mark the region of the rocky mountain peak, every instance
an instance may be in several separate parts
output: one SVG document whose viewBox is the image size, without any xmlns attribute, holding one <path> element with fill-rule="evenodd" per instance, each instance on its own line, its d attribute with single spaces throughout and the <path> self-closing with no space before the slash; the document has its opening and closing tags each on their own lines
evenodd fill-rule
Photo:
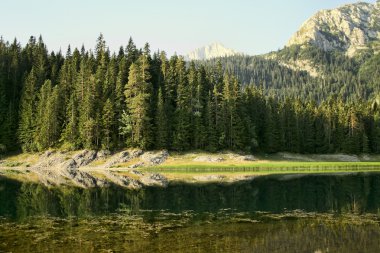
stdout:
<svg viewBox="0 0 380 253">
<path fill-rule="evenodd" d="M 327 51 L 337 49 L 346 51 L 348 55 L 354 55 L 358 49 L 366 48 L 370 42 L 380 39 L 379 11 L 380 3 L 378 0 L 377 3 L 373 4 L 362 2 L 352 4 L 348 4 L 338 8 L 329 10 L 324 10 L 320 11 L 310 18 L 301 26 L 300 30 L 295 33 L 289 41 L 287 46 L 296 45 L 311 44 L 319 47 Z"/>
<path fill-rule="evenodd" d="M 221 43 L 215 42 L 211 44 L 207 46 L 206 46 L 196 49 L 185 56 L 186 61 L 187 60 L 206 60 L 219 57 L 238 55 L 239 53 L 235 51 L 232 49 L 227 48 L 223 45 Z"/>
</svg>

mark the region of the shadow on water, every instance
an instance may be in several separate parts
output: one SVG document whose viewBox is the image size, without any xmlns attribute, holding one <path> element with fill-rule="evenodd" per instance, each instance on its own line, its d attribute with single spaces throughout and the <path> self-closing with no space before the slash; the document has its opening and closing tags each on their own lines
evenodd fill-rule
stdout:
<svg viewBox="0 0 380 253">
<path fill-rule="evenodd" d="M 253 180 L 231 183 L 206 183 L 202 184 L 172 183 L 167 188 L 155 187 L 147 187 L 140 190 L 130 190 L 113 185 L 106 188 L 97 188 L 85 189 L 68 186 L 48 188 L 40 184 L 24 183 L 0 177 L 0 216 L 19 218 L 38 215 L 47 215 L 57 217 L 100 215 L 116 212 L 122 210 L 137 213 L 141 210 L 165 210 L 179 213 L 185 210 L 191 210 L 195 212 L 214 212 L 221 209 L 232 209 L 238 212 L 245 212 L 262 211 L 280 213 L 286 210 L 303 210 L 307 212 L 366 213 L 377 213 L 380 206 L 380 173 L 357 173 L 341 175 L 275 175 L 259 177 Z"/>
</svg>

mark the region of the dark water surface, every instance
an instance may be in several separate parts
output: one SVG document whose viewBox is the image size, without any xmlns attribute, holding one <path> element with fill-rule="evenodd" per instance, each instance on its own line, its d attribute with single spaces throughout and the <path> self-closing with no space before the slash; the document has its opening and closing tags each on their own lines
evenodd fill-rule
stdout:
<svg viewBox="0 0 380 253">
<path fill-rule="evenodd" d="M 85 189 L 70 187 L 48 188 L 38 184 L 22 183 L 0 177 L 0 240 L 0 252 L 319 252 L 380 252 L 380 217 L 380 173 L 358 173 L 341 175 L 277 175 L 261 177 L 249 181 L 226 184 L 217 183 L 199 184 L 171 183 L 167 188 L 150 187 L 134 191 L 115 186 L 104 188 Z"/>
</svg>

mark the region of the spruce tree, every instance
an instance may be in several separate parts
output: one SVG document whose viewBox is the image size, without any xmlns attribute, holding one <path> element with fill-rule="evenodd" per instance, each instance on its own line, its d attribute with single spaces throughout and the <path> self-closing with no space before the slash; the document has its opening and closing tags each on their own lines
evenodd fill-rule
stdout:
<svg viewBox="0 0 380 253">
<path fill-rule="evenodd" d="M 74 150 L 79 148 L 81 143 L 80 141 L 79 128 L 79 121 L 78 102 L 75 93 L 72 93 L 66 110 L 66 122 L 62 133 L 61 140 L 63 143 L 63 147 L 66 149 L 70 150 Z"/>
<path fill-rule="evenodd" d="M 128 143 L 135 147 L 148 148 L 152 143 L 152 138 L 151 117 L 149 114 L 149 101 L 151 97 L 152 90 L 152 86 L 149 81 L 150 77 L 148 60 L 147 56 L 143 55 L 139 57 L 137 62 L 132 64 L 129 71 L 128 83 L 125 88 L 125 94 L 128 112 L 131 118 L 132 126 L 131 138 Z"/>
<path fill-rule="evenodd" d="M 36 88 L 37 82 L 37 78 L 35 74 L 34 67 L 25 79 L 25 83 L 23 88 L 22 93 L 20 104 L 20 118 L 18 132 L 18 139 L 20 142 L 22 149 L 27 152 L 36 150 L 36 146 L 34 142 L 34 138 L 36 129 L 36 110 L 37 98 L 36 94 L 37 92 Z"/>
<path fill-rule="evenodd" d="M 114 119 L 114 110 L 113 105 L 110 99 L 107 99 L 104 105 L 102 113 L 102 137 L 101 141 L 102 145 L 102 148 L 106 150 L 110 150 L 113 146 L 115 137 L 113 129 L 114 129 L 115 120 Z"/>
<path fill-rule="evenodd" d="M 177 94 L 175 116 L 175 123 L 173 141 L 173 149 L 182 151 L 188 149 L 190 146 L 190 133 L 191 129 L 190 114 L 191 107 L 190 88 L 188 84 L 185 63 L 182 58 L 178 58 L 176 66 L 177 82 Z"/>
<path fill-rule="evenodd" d="M 169 144 L 168 135 L 168 121 L 166 113 L 165 102 L 163 96 L 162 88 L 159 89 L 157 104 L 156 111 L 155 124 L 156 122 L 155 137 L 155 147 L 158 149 L 168 148 L 168 142 Z"/>
</svg>

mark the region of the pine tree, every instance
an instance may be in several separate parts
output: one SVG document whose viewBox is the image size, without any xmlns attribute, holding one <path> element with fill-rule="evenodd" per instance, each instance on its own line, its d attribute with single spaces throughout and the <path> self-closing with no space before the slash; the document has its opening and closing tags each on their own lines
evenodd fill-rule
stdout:
<svg viewBox="0 0 380 253">
<path fill-rule="evenodd" d="M 178 85 L 177 90 L 177 94 L 175 116 L 175 123 L 173 145 L 173 149 L 182 151 L 188 149 L 190 146 L 190 133 L 191 129 L 190 118 L 191 102 L 189 86 L 187 80 L 187 75 L 185 67 L 185 63 L 182 58 L 178 58 L 176 66 L 177 80 Z"/>
<path fill-rule="evenodd" d="M 72 93 L 69 102 L 67 106 L 66 115 L 67 119 L 66 120 L 66 124 L 64 128 L 62 133 L 61 140 L 63 143 L 63 147 L 66 149 L 70 150 L 74 150 L 79 148 L 81 143 L 80 141 L 79 128 L 79 121 L 78 102 L 75 93 Z"/>
<path fill-rule="evenodd" d="M 34 67 L 28 75 L 25 80 L 24 88 L 23 88 L 20 105 L 20 118 L 18 132 L 18 138 L 20 142 L 22 149 L 26 152 L 31 151 L 35 151 L 36 147 L 34 141 L 34 137 L 36 129 L 36 111 L 35 107 L 37 100 L 36 94 L 36 90 L 37 78 L 35 74 Z"/>
<path fill-rule="evenodd" d="M 243 111 L 241 108 L 242 97 L 241 96 L 241 89 L 240 84 L 236 78 L 232 78 L 231 83 L 232 81 L 231 88 L 231 99 L 229 105 L 230 117 L 229 121 L 230 129 L 230 148 L 237 150 L 243 150 L 244 146 L 244 136 L 246 131 L 244 128 L 243 120 L 244 116 L 242 113 Z"/>
<path fill-rule="evenodd" d="M 97 147 L 96 142 L 98 136 L 97 129 L 97 124 L 96 120 L 95 120 L 97 116 L 95 108 L 96 90 L 96 84 L 94 75 L 91 72 L 91 58 L 83 58 L 80 65 L 80 70 L 78 76 L 77 82 L 79 94 L 80 107 L 79 112 L 79 129 L 80 137 L 83 147 L 87 149 L 93 149 Z"/>
<path fill-rule="evenodd" d="M 115 139 L 114 134 L 114 130 L 113 132 L 115 122 L 114 119 L 114 110 L 113 105 L 110 99 L 107 99 L 107 100 L 104 105 L 102 115 L 102 137 L 101 141 L 102 145 L 102 148 L 106 150 L 110 150 L 111 149 L 114 142 L 113 140 Z"/>
<path fill-rule="evenodd" d="M 162 88 L 159 89 L 157 104 L 155 121 L 156 125 L 155 136 L 155 147 L 158 149 L 168 148 L 168 142 L 169 144 L 168 135 L 167 118 L 165 104 L 163 96 Z"/>
<path fill-rule="evenodd" d="M 194 149 L 203 149 L 207 146 L 206 139 L 207 141 L 206 130 L 206 120 L 207 110 L 206 106 L 207 100 L 206 94 L 207 95 L 206 85 L 207 79 L 206 81 L 205 71 L 203 67 L 197 72 L 196 81 L 193 85 L 193 89 L 195 89 L 195 93 L 192 104 L 193 106 L 192 110 L 193 116 L 193 121 L 192 125 L 194 126 Z"/>
<path fill-rule="evenodd" d="M 132 126 L 131 139 L 130 137 L 129 143 L 133 146 L 143 148 L 147 148 L 152 144 L 151 117 L 149 114 L 149 108 L 150 106 L 149 101 L 151 97 L 152 87 L 151 83 L 149 82 L 150 78 L 149 67 L 147 56 L 141 55 L 137 62 L 132 64 L 129 71 L 128 83 L 125 88 L 125 95 L 127 104 L 128 112 L 131 118 Z"/>
<path fill-rule="evenodd" d="M 125 50 L 126 60 L 126 68 L 129 69 L 132 64 L 132 63 L 136 62 L 139 57 L 139 53 L 137 49 L 135 44 L 134 43 L 132 38 L 130 37 L 127 45 Z"/>
<path fill-rule="evenodd" d="M 53 88 L 50 80 L 47 80 L 41 88 L 39 94 L 39 100 L 37 108 L 36 119 L 36 128 L 34 140 L 36 146 L 39 151 L 42 151 L 55 146 L 60 136 L 60 124 L 58 116 L 61 109 L 60 106 L 59 90 L 57 86 Z"/>
<path fill-rule="evenodd" d="M 125 101 L 124 88 L 127 82 L 128 74 L 126 58 L 125 56 L 124 56 L 120 58 L 118 66 L 119 66 L 118 74 L 117 74 L 114 94 L 115 100 L 114 104 L 115 118 L 119 120 L 123 117 L 122 116 L 123 111 L 125 108 Z M 119 133 L 117 140 L 118 138 L 118 141 L 117 146 L 121 145 L 122 141 L 122 137 Z"/>
</svg>

